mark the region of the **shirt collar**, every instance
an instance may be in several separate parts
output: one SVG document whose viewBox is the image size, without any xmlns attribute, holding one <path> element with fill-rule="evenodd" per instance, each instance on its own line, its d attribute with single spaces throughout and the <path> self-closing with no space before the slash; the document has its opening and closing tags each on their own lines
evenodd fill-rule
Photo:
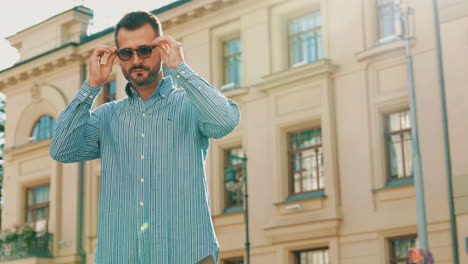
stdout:
<svg viewBox="0 0 468 264">
<path fill-rule="evenodd" d="M 158 93 L 161 97 L 165 99 L 167 94 L 169 94 L 174 88 L 171 77 L 167 76 L 160 81 L 156 90 L 155 93 Z M 128 82 L 125 88 L 125 91 L 129 98 L 137 98 L 138 94 L 138 93 L 134 87 Z"/>
</svg>

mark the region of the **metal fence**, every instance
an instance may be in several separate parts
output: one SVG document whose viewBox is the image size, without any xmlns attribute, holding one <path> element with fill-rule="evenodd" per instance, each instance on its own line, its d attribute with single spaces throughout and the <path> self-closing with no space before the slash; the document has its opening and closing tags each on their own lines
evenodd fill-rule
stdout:
<svg viewBox="0 0 468 264">
<path fill-rule="evenodd" d="M 52 252 L 53 234 L 49 233 L 35 233 L 31 239 L 27 241 L 22 241 L 18 239 L 11 241 L 6 242 L 4 241 L 0 241 L 0 262 L 10 261 L 24 258 L 35 257 L 53 258 Z"/>
</svg>

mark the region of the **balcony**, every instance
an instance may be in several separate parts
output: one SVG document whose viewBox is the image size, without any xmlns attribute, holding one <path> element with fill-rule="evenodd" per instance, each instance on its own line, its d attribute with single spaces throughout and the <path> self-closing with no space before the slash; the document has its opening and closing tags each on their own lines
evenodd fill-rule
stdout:
<svg viewBox="0 0 468 264">
<path fill-rule="evenodd" d="M 28 238 L 21 238 L 17 235 L 13 234 L 9 236 L 1 237 L 3 238 L 0 242 L 0 263 L 10 261 L 32 257 L 51 258 L 53 257 L 52 252 L 53 234 L 51 233 L 42 232 L 38 233 L 34 232 L 32 236 Z"/>
</svg>

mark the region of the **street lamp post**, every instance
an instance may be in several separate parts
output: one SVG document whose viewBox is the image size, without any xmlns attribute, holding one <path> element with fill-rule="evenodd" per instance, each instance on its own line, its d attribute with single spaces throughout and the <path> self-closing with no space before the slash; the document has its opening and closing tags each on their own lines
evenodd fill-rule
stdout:
<svg viewBox="0 0 468 264">
<path fill-rule="evenodd" d="M 246 240 L 245 244 L 246 256 L 246 264 L 250 264 L 250 246 L 249 233 L 248 198 L 247 175 L 247 157 L 240 157 L 229 153 L 229 158 L 239 160 L 243 163 L 242 174 L 242 178 L 240 182 L 236 176 L 238 170 L 233 168 L 229 168 L 225 171 L 226 173 L 226 177 L 225 182 L 227 190 L 232 191 L 236 190 L 237 184 L 241 184 L 243 188 L 243 200 L 244 218 L 246 229 Z"/>
<path fill-rule="evenodd" d="M 401 6 L 401 17 L 403 21 L 405 29 L 404 39 L 406 40 L 406 59 L 408 75 L 409 108 L 410 113 L 412 148 L 412 155 L 414 179 L 416 201 L 418 236 L 419 243 L 425 254 L 428 250 L 427 226 L 426 215 L 426 210 L 424 192 L 423 174 L 421 161 L 421 157 L 419 149 L 419 144 L 416 105 L 416 99 L 414 82 L 413 63 L 411 51 L 411 39 L 409 29 L 409 15 L 413 13 L 413 9 L 405 5 Z"/>
</svg>

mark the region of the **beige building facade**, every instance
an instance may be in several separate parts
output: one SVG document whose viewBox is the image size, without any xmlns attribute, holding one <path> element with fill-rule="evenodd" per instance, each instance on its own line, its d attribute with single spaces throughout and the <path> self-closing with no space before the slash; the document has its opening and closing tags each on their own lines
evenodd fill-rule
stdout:
<svg viewBox="0 0 468 264">
<path fill-rule="evenodd" d="M 213 221 L 220 245 L 220 264 L 245 263 L 245 227 L 242 196 L 242 177 L 248 176 L 251 264 L 405 263 L 407 249 L 418 245 L 415 191 L 412 171 L 407 70 L 402 25 L 394 0 L 254 0 L 183 0 L 152 11 L 160 18 L 165 33 L 183 43 L 185 59 L 192 68 L 240 106 L 242 117 L 240 126 L 225 138 L 212 140 L 206 165 Z M 75 96 L 86 75 L 88 58 L 96 45 L 113 44 L 113 28 L 87 36 L 86 29 L 93 15 L 90 9 L 80 6 L 62 13 L 9 37 L 9 41 L 21 53 L 21 60 L 13 66 L 0 72 L 0 90 L 7 97 L 6 141 L 4 155 L 2 230 L 29 223 L 42 234 L 35 246 L 47 252 L 45 256 L 16 252 L 11 243 L 2 245 L 0 259 L 2 263 L 79 263 L 85 255 L 87 263 L 93 263 L 96 243 L 100 169 L 100 161 L 66 164 L 55 162 L 49 155 L 50 138 L 57 118 Z M 448 194 L 437 65 L 431 1 L 408 0 L 415 13 L 410 18 L 420 148 L 424 179 L 429 245 L 437 263 L 453 263 Z M 439 7 L 441 25 L 456 220 L 460 263 L 468 263 L 468 141 L 467 137 L 468 95 L 468 1 L 440 0 Z M 117 65 L 93 108 L 109 101 L 124 99 L 126 81 Z M 235 168 L 240 183 L 231 190 L 225 186 L 226 171 Z"/>
</svg>

